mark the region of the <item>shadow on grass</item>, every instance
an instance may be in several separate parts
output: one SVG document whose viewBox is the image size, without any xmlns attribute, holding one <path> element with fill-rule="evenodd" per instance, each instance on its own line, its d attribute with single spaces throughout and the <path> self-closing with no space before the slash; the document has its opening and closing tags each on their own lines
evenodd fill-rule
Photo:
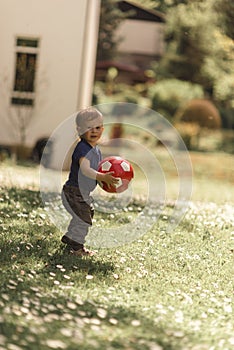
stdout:
<svg viewBox="0 0 234 350">
<path fill-rule="evenodd" d="M 34 350 L 45 350 L 50 349 L 51 339 L 60 347 L 75 350 L 81 350 L 108 349 L 136 350 L 151 349 L 158 344 L 165 350 L 179 349 L 179 347 L 172 346 L 167 338 L 164 330 L 142 314 L 133 310 L 129 307 L 115 306 L 110 303 L 104 303 L 94 298 L 84 299 L 79 296 L 79 290 L 86 288 L 86 275 L 94 275 L 100 284 L 109 285 L 109 279 L 114 270 L 113 262 L 104 262 L 97 258 L 82 257 L 78 258 L 70 255 L 61 245 L 50 254 L 51 249 L 50 242 L 46 239 L 39 242 L 32 238 L 30 250 L 23 248 L 12 258 L 12 254 L 19 245 L 17 241 L 3 247 L 6 253 L 1 265 L 0 310 L 1 315 L 0 324 L 3 345 L 8 349 L 8 344 L 15 344 L 20 348 Z M 68 332 L 70 337 L 64 336 L 63 332 Z M 139 326 L 133 326 L 134 322 L 139 322 Z M 92 291 L 90 284 L 87 290 Z M 97 287 L 94 282 L 93 288 Z"/>
<path fill-rule="evenodd" d="M 105 349 L 140 350 L 149 350 L 153 349 L 162 350 L 179 350 L 181 341 L 172 336 L 168 336 L 166 331 L 160 324 L 156 324 L 146 317 L 130 308 L 119 307 L 107 307 L 96 300 L 88 301 L 72 300 L 65 296 L 58 295 L 42 296 L 37 292 L 29 296 L 23 293 L 19 299 L 15 299 L 13 304 L 8 303 L 7 309 L 11 311 L 10 315 L 3 310 L 0 322 L 0 328 L 2 336 L 2 345 L 15 344 L 21 349 L 21 344 L 23 344 L 23 349 L 38 350 L 46 350 L 51 348 L 48 344 L 54 342 L 58 348 L 64 348 L 74 350 L 101 350 Z"/>
<path fill-rule="evenodd" d="M 46 268 L 47 270 L 52 271 L 59 266 L 63 266 L 67 272 L 72 272 L 76 271 L 94 275 L 98 274 L 100 276 L 108 276 L 108 274 L 113 273 L 114 269 L 115 269 L 114 264 L 110 261 L 108 262 L 100 260 L 98 256 L 94 257 L 83 257 L 75 256 L 70 253 L 69 248 L 62 246 L 55 251 L 53 255 L 49 255 L 51 256 L 47 259 Z"/>
<path fill-rule="evenodd" d="M 1 237 L 0 244 L 0 264 L 2 268 L 5 267 L 11 269 L 12 264 L 16 263 L 28 269 L 32 268 L 35 264 L 41 266 L 48 271 L 58 270 L 57 266 L 62 266 L 66 269 L 66 273 L 77 271 L 96 274 L 96 272 L 105 276 L 114 271 L 114 266 L 112 262 L 105 262 L 97 259 L 100 258 L 90 257 L 81 257 L 72 255 L 67 247 L 62 244 L 56 236 L 56 232 L 53 227 L 47 235 L 43 234 L 42 238 L 37 235 L 30 236 L 25 233 L 20 237 L 15 238 L 7 234 Z M 28 224 L 24 226 L 27 228 L 24 232 L 28 230 L 31 224 Z M 14 226 L 12 228 L 14 231 Z"/>
<path fill-rule="evenodd" d="M 42 202 L 41 198 L 40 193 L 41 192 L 27 189 L 22 189 L 14 187 L 9 188 L 7 187 L 0 187 L 0 194 L 1 202 L 3 202 L 9 205 L 10 204 L 14 205 L 14 203 L 20 202 L 22 206 L 26 209 L 27 208 L 33 210 L 31 209 L 37 208 L 42 206 Z"/>
<path fill-rule="evenodd" d="M 156 323 L 141 311 L 141 307 L 122 306 L 115 303 L 109 294 L 105 294 L 107 288 L 113 286 L 114 281 L 112 276 L 115 269 L 114 264 L 101 254 L 94 257 L 79 257 L 71 255 L 60 241 L 60 235 L 53 226 L 38 215 L 36 209 L 41 206 L 40 194 L 36 191 L 17 189 L 6 189 L 0 202 L 0 211 L 4 221 L 4 226 L 1 231 L 0 242 L 0 270 L 1 274 L 0 297 L 0 319 L 1 345 L 5 349 L 15 348 L 35 350 L 45 350 L 53 348 L 61 348 L 73 350 L 102 350 L 106 349 L 137 350 L 149 350 L 153 349 L 178 350 L 182 348 L 181 344 L 182 340 L 173 335 L 168 336 L 168 332 L 160 322 Z M 90 281 L 86 279 L 87 274 L 96 277 Z M 35 216 L 30 216 L 31 210 L 35 210 Z"/>
<path fill-rule="evenodd" d="M 112 263 L 97 261 L 93 262 L 92 258 L 81 258 L 72 256 L 60 241 L 60 234 L 54 225 L 47 221 L 35 210 L 42 207 L 41 197 L 39 191 L 34 191 L 25 189 L 11 188 L 1 188 L 0 214 L 3 219 L 3 225 L 0 229 L 0 262 L 1 266 L 10 266 L 16 262 L 19 264 L 27 266 L 28 263 L 32 264 L 37 261 L 44 264 L 47 268 L 52 270 L 57 265 L 63 264 L 67 270 L 73 270 L 75 264 L 77 269 L 95 273 L 101 272 L 104 276 L 114 269 Z"/>
</svg>

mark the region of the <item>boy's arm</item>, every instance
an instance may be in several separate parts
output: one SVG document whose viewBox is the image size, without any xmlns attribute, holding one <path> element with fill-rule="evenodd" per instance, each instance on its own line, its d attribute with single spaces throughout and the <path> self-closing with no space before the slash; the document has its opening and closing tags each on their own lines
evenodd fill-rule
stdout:
<svg viewBox="0 0 234 350">
<path fill-rule="evenodd" d="M 82 174 L 91 179 L 97 180 L 99 182 L 103 182 L 107 183 L 108 186 L 117 184 L 118 183 L 118 179 L 113 176 L 113 172 L 108 172 L 104 174 L 105 173 L 98 172 L 92 168 L 90 166 L 90 162 L 87 158 L 83 157 L 79 159 L 79 161 L 81 172 L 82 170 Z"/>
</svg>

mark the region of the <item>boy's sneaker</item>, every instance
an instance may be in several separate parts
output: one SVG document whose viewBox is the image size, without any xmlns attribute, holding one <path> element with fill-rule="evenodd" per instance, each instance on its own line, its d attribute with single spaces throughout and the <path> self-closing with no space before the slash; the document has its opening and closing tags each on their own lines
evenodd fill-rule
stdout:
<svg viewBox="0 0 234 350">
<path fill-rule="evenodd" d="M 77 242 L 69 238 L 68 236 L 64 235 L 63 237 L 62 235 L 61 242 L 66 244 L 70 247 L 75 250 L 83 249 L 84 247 L 84 245 Z"/>
<path fill-rule="evenodd" d="M 89 250 L 85 248 L 84 249 L 84 245 L 77 242 L 69 238 L 68 236 L 64 235 L 61 239 L 62 242 L 68 245 L 71 249 L 71 253 L 78 256 L 92 256 L 96 253 L 94 252 Z"/>
<path fill-rule="evenodd" d="M 72 248 L 71 247 L 71 252 L 73 255 L 80 256 L 92 256 L 96 253 L 95 252 L 87 249 L 83 247 L 84 248 L 81 248 L 77 250 L 76 250 Z"/>
</svg>

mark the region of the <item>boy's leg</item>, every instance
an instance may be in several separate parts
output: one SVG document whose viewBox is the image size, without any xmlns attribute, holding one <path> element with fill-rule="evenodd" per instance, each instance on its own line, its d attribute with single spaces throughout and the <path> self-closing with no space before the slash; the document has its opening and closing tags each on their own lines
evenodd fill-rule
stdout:
<svg viewBox="0 0 234 350">
<path fill-rule="evenodd" d="M 84 244 L 86 235 L 87 237 L 89 227 L 92 225 L 92 220 L 94 213 L 92 202 L 92 198 L 90 196 L 85 202 L 81 195 L 78 188 L 71 187 L 67 186 L 64 186 L 62 196 L 63 203 L 68 212 L 73 216 L 68 227 L 68 231 L 65 236 L 63 236 L 62 240 L 65 244 L 66 237 L 74 242 L 74 249 L 76 242 L 81 248 Z"/>
<path fill-rule="evenodd" d="M 71 220 L 67 230 L 66 236 L 70 238 L 70 239 L 79 243 L 80 244 L 84 245 L 85 241 L 85 237 L 87 236 L 89 227 L 91 226 L 82 220 L 79 216 L 75 215 L 74 215 Z"/>
</svg>

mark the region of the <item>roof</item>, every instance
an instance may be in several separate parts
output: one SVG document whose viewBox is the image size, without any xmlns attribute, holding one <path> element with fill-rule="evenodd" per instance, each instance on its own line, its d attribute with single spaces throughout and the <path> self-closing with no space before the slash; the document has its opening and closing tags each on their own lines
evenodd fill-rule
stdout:
<svg viewBox="0 0 234 350">
<path fill-rule="evenodd" d="M 106 73 L 104 75 L 99 73 L 103 71 L 105 73 L 109 68 L 113 67 L 117 69 L 119 74 L 121 74 L 121 78 L 118 74 L 118 79 L 116 80 L 123 81 L 123 76 L 125 77 L 124 80 L 128 78 L 130 82 L 145 82 L 151 80 L 146 76 L 145 71 L 145 70 L 141 68 L 134 64 L 131 64 L 120 62 L 113 60 L 106 60 L 104 61 L 98 61 L 96 64 L 96 76 L 99 78 L 96 80 L 102 80 L 102 78 L 106 76 Z"/>
<path fill-rule="evenodd" d="M 102 61 L 97 61 L 96 66 L 96 68 L 101 69 L 107 69 L 111 67 L 114 67 L 122 71 L 131 72 L 137 72 L 139 71 L 139 67 L 134 64 L 130 64 L 122 63 L 117 61 L 111 60 L 106 60 Z"/>
<path fill-rule="evenodd" d="M 147 21 L 164 23 L 165 21 L 165 16 L 162 12 L 151 9 L 149 9 L 141 5 L 136 3 L 133 1 L 119 1 L 118 4 L 119 9 L 123 12 L 133 11 L 132 12 L 128 17 L 130 19 L 134 19 Z"/>
</svg>

